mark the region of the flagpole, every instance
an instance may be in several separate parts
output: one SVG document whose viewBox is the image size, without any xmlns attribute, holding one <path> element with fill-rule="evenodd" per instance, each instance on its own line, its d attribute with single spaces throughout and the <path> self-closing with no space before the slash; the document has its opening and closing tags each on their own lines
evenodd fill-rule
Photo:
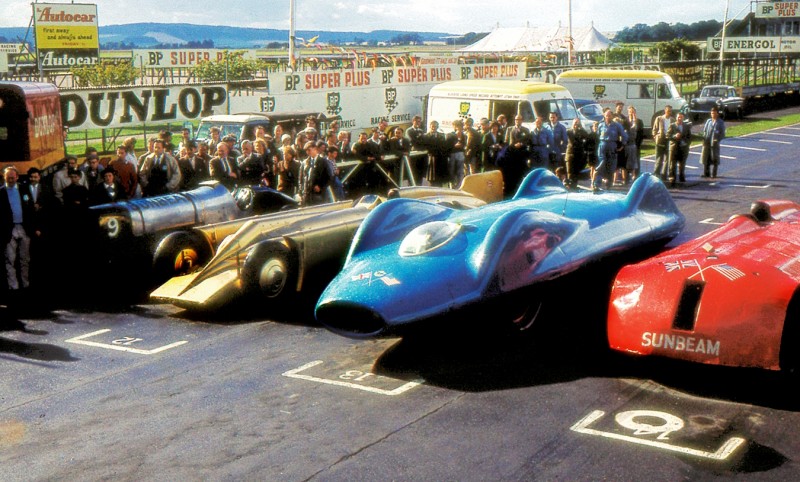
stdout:
<svg viewBox="0 0 800 482">
<path fill-rule="evenodd" d="M 289 39 L 289 65 L 292 70 L 295 70 L 296 66 L 295 47 L 295 0 L 290 0 L 289 4 L 290 6 L 290 12 Z"/>
<path fill-rule="evenodd" d="M 568 60 L 567 64 L 570 65 L 572 61 L 573 44 L 572 29 L 572 7 L 571 9 L 572 0 L 568 0 Z"/>
<path fill-rule="evenodd" d="M 724 64 L 725 38 L 726 26 L 728 22 L 728 16 L 729 10 L 730 0 L 726 0 L 726 6 L 724 16 L 724 20 L 722 28 L 721 40 L 720 51 L 720 62 L 719 81 L 720 85 L 724 83 L 724 70 L 723 72 Z"/>
</svg>

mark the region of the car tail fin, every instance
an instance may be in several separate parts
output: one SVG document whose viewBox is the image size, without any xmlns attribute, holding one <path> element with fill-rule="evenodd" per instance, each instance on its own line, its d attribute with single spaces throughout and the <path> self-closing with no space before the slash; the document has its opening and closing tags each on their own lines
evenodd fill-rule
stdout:
<svg viewBox="0 0 800 482">
<path fill-rule="evenodd" d="M 472 174 L 465 177 L 458 189 L 471 194 L 477 198 L 487 203 L 491 203 L 503 200 L 503 179 L 501 171 L 495 170 L 476 174 Z"/>
</svg>

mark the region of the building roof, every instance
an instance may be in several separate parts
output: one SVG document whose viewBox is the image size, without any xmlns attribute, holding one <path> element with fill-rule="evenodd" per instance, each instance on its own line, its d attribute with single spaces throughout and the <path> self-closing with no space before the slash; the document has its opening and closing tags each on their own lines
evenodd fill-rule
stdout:
<svg viewBox="0 0 800 482">
<path fill-rule="evenodd" d="M 485 37 L 471 45 L 461 49 L 461 51 L 476 52 L 567 52 L 569 32 L 567 27 L 558 26 L 549 28 L 537 27 L 505 28 L 498 27 Z M 615 44 L 601 33 L 593 26 L 572 29 L 573 52 L 592 52 L 606 50 Z"/>
</svg>

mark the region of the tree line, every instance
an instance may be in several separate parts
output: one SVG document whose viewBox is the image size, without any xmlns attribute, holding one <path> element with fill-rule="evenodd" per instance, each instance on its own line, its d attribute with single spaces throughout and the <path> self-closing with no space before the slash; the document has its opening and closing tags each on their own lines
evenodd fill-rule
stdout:
<svg viewBox="0 0 800 482">
<path fill-rule="evenodd" d="M 669 24 L 665 22 L 660 22 L 654 25 L 636 24 L 631 27 L 626 27 L 617 33 L 613 41 L 620 43 L 663 42 L 681 38 L 692 41 L 703 41 L 710 37 L 718 36 L 722 29 L 722 22 L 715 20 L 706 20 L 689 24 L 681 23 Z M 728 28 L 732 31 L 737 30 L 742 20 L 731 21 Z"/>
</svg>

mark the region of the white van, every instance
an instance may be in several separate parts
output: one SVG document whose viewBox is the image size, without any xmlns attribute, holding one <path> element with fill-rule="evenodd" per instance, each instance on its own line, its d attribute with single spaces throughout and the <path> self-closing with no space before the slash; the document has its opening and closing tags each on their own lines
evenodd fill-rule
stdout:
<svg viewBox="0 0 800 482">
<path fill-rule="evenodd" d="M 665 106 L 670 105 L 675 113 L 685 111 L 688 107 L 687 103 L 680 95 L 671 77 L 663 72 L 647 70 L 576 69 L 563 72 L 557 78 L 556 83 L 567 88 L 575 99 L 589 99 L 613 110 L 617 102 L 624 102 L 627 116 L 627 107 L 633 105 L 636 109 L 637 115 L 649 130 L 655 117 L 663 114 Z"/>
<path fill-rule="evenodd" d="M 447 132 L 452 131 L 452 123 L 454 119 L 472 117 L 475 121 L 475 127 L 478 128 L 478 121 L 484 117 L 494 121 L 502 113 L 508 120 L 509 125 L 513 125 L 515 116 L 521 113 L 525 127 L 532 128 L 536 117 L 543 116 L 546 121 L 550 112 L 556 112 L 559 116 L 560 122 L 569 128 L 574 118 L 578 117 L 577 110 L 568 90 L 558 85 L 532 80 L 462 80 L 446 82 L 435 86 L 429 91 L 426 122 L 437 121 L 442 131 Z"/>
</svg>

